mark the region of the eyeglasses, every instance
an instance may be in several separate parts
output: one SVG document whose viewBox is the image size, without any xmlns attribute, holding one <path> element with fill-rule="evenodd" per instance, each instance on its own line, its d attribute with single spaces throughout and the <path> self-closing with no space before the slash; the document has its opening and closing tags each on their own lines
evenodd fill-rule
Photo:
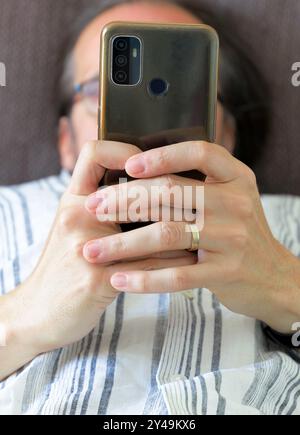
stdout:
<svg viewBox="0 0 300 435">
<path fill-rule="evenodd" d="M 82 101 L 85 106 L 88 113 L 92 116 L 97 116 L 98 111 L 99 89 L 99 80 L 98 76 L 88 80 L 80 84 L 74 85 L 74 93 L 72 101 L 72 104 Z M 218 93 L 218 101 L 223 105 L 223 99 L 220 93 Z"/>
<path fill-rule="evenodd" d="M 99 89 L 99 77 L 95 77 L 82 83 L 74 86 L 73 104 L 82 101 L 86 108 L 88 113 L 93 116 L 97 116 L 98 109 Z"/>
</svg>

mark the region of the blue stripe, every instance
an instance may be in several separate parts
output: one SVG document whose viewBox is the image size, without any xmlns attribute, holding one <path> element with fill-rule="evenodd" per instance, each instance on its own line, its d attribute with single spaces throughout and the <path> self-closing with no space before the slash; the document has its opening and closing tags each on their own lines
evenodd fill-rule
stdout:
<svg viewBox="0 0 300 435">
<path fill-rule="evenodd" d="M 75 388 L 75 383 L 77 379 L 77 371 L 79 367 L 80 359 L 81 355 L 83 351 L 85 342 L 85 338 L 83 338 L 80 343 L 80 348 L 78 353 L 76 347 L 76 354 L 75 359 L 76 357 L 76 362 L 73 375 L 71 388 L 70 393 L 68 399 L 66 399 L 65 405 L 63 411 L 63 415 L 66 415 L 68 406 L 71 398 L 74 392 Z M 79 342 L 76 344 L 79 345 Z"/>
<path fill-rule="evenodd" d="M 299 379 L 299 367 L 296 374 L 289 382 L 288 382 L 285 388 L 285 392 L 286 394 L 285 398 L 282 402 L 281 407 L 285 408 L 287 406 L 290 399 L 291 394 L 295 386 L 296 385 L 291 385 L 296 381 L 294 380 Z M 278 411 L 277 410 L 281 401 L 282 397 L 283 396 L 279 396 L 274 407 L 274 414 L 276 415 Z M 296 386 L 298 383 L 297 381 Z"/>
<path fill-rule="evenodd" d="M 158 400 L 158 407 L 156 409 L 157 411 L 157 415 L 169 415 L 165 400 L 164 401 L 163 395 L 161 389 L 160 392 Z"/>
<path fill-rule="evenodd" d="M 4 295 L 5 293 L 4 282 L 3 269 L 0 269 L 0 280 L 1 290 L 1 294 Z"/>
<path fill-rule="evenodd" d="M 86 345 L 84 353 L 82 358 L 81 359 L 81 368 L 79 376 L 78 385 L 78 387 L 76 393 L 73 398 L 72 404 L 71 406 L 70 415 L 75 415 L 80 394 L 83 390 L 84 383 L 86 371 L 86 366 L 89 358 L 89 354 L 93 337 L 93 330 L 86 338 Z"/>
<path fill-rule="evenodd" d="M 48 188 L 54 195 L 58 200 L 61 198 L 62 194 L 61 192 L 56 190 L 53 186 L 48 179 L 44 179 L 46 180 L 43 180 L 45 184 L 46 184 Z"/>
<path fill-rule="evenodd" d="M 94 382 L 96 374 L 96 366 L 100 351 L 101 343 L 104 329 L 105 321 L 105 311 L 101 318 L 99 328 L 98 335 L 95 347 L 94 354 L 92 359 L 91 366 L 90 376 L 88 388 L 85 394 L 81 410 L 81 415 L 86 415 L 88 409 L 90 397 L 92 392 L 94 388 Z"/>
<path fill-rule="evenodd" d="M 197 391 L 195 381 L 194 379 L 191 379 L 190 382 L 191 391 L 192 395 L 192 415 L 197 415 L 197 396 L 198 398 Z M 188 410 L 188 405 L 187 408 Z"/>
<path fill-rule="evenodd" d="M 282 369 L 283 363 L 283 361 L 281 356 L 278 352 L 277 356 L 277 360 L 273 363 L 270 371 L 270 375 L 268 376 L 267 380 L 264 384 L 263 389 L 260 396 L 257 399 L 255 407 L 260 410 L 262 410 L 264 404 L 271 390 L 278 380 L 280 374 Z"/>
<path fill-rule="evenodd" d="M 9 260 L 11 260 L 11 251 L 10 247 L 9 234 L 7 221 L 6 216 L 4 209 L 4 207 L 1 203 L 0 205 L 0 209 L 2 213 L 3 217 L 3 221 L 5 233 L 6 240 L 7 242 L 6 247 L 7 245 L 8 259 Z"/>
<path fill-rule="evenodd" d="M 20 201 L 23 212 L 24 223 L 25 227 L 27 242 L 28 246 L 32 245 L 33 244 L 33 240 L 32 227 L 31 227 L 29 211 L 27 202 L 25 197 L 20 191 L 18 188 L 13 187 L 11 189 L 18 197 Z"/>
<path fill-rule="evenodd" d="M 63 349 L 59 349 L 59 350 L 54 351 L 52 356 L 53 366 L 51 373 L 50 379 L 47 383 L 46 391 L 45 396 L 43 400 L 37 413 L 37 415 L 41 415 L 42 411 L 50 396 L 52 385 L 54 382 L 58 369 L 59 362 Z M 31 388 L 29 384 L 27 388 Z M 50 366 L 48 372 L 50 373 Z M 27 385 L 28 383 L 28 379 L 26 384 Z"/>
<path fill-rule="evenodd" d="M 220 366 L 221 351 L 222 333 L 222 314 L 218 300 L 216 299 L 215 295 L 212 295 L 212 306 L 215 312 L 214 338 L 213 352 L 212 361 L 211 371 L 214 372 L 219 370 Z"/>
<path fill-rule="evenodd" d="M 123 293 L 118 296 L 116 303 L 116 316 L 115 325 L 111 340 L 108 354 L 106 371 L 105 382 L 103 390 L 98 409 L 98 414 L 102 415 L 106 415 L 109 402 L 111 396 L 112 390 L 114 384 L 114 380 L 116 364 L 116 360 L 117 348 L 122 326 L 123 321 L 124 301 L 125 294 Z"/>
<path fill-rule="evenodd" d="M 6 385 L 6 378 L 4 381 L 0 381 L 0 390 L 4 389 Z"/>
<path fill-rule="evenodd" d="M 214 373 L 215 379 L 216 390 L 219 396 L 217 411 L 217 415 L 224 415 L 226 406 L 226 401 L 224 397 L 220 394 L 222 377 L 221 373 L 219 372 L 220 366 L 221 351 L 222 335 L 222 312 L 220 306 L 220 304 L 217 299 L 215 295 L 212 295 L 212 306 L 215 312 L 214 340 L 213 354 L 212 359 L 212 364 L 211 371 Z"/>
<path fill-rule="evenodd" d="M 203 289 L 199 289 L 198 296 L 198 305 L 200 316 L 200 331 L 199 340 L 197 348 L 197 358 L 196 362 L 195 375 L 197 376 L 201 374 L 201 368 L 202 356 L 204 341 L 206 322 L 205 314 L 202 303 L 203 293 Z"/>
<path fill-rule="evenodd" d="M 159 294 L 158 308 L 157 319 L 155 329 L 154 341 L 153 345 L 152 354 L 151 379 L 150 384 L 150 390 L 144 407 L 143 414 L 148 416 L 153 408 L 153 405 L 159 393 L 156 380 L 156 376 L 162 352 L 166 329 L 167 324 L 168 304 L 168 296 L 165 294 Z"/>
<path fill-rule="evenodd" d="M 196 325 L 196 316 L 194 306 L 194 300 L 188 300 L 189 304 L 191 308 L 192 317 L 191 330 L 189 340 L 189 349 L 186 363 L 185 374 L 185 375 L 188 379 L 191 375 L 194 376 L 194 374 L 191 374 L 191 367 L 193 354 L 194 348 L 195 335 Z"/>
<path fill-rule="evenodd" d="M 68 171 L 64 170 L 62 170 L 59 175 L 56 179 L 56 180 L 60 185 L 61 186 L 63 191 L 65 191 L 69 184 L 71 180 L 71 175 Z"/>
<path fill-rule="evenodd" d="M 14 282 L 16 288 L 20 283 L 20 271 L 19 254 L 17 241 L 16 230 L 15 220 L 14 217 L 13 210 L 9 201 L 3 194 L 0 194 L 0 197 L 2 197 L 6 203 L 7 203 L 11 219 L 12 226 L 13 230 L 13 241 L 15 253 L 15 258 L 13 261 L 13 266 Z"/>
<path fill-rule="evenodd" d="M 298 400 L 300 396 L 299 381 L 298 384 L 298 390 L 295 395 L 294 398 L 293 404 L 292 405 L 290 409 L 288 410 L 287 415 L 292 415 L 295 411 L 297 406 Z"/>
<path fill-rule="evenodd" d="M 290 400 L 292 394 L 296 387 L 299 387 L 299 371 L 300 371 L 299 367 L 298 367 L 296 375 L 291 379 L 289 383 L 286 387 L 286 395 L 285 399 L 282 403 L 278 411 L 278 415 L 282 415 L 284 410 L 287 406 Z M 293 382 L 293 386 L 292 384 L 289 388 L 290 383 Z M 293 381 L 295 381 L 296 379 L 296 382 Z M 278 401 L 276 404 L 277 405 Z M 287 389 L 288 387 L 288 391 Z"/>
<path fill-rule="evenodd" d="M 185 351 L 187 343 L 187 338 L 189 326 L 190 322 L 189 321 L 190 315 L 189 317 L 188 304 L 187 300 L 183 295 L 182 297 L 184 298 L 184 302 L 186 310 L 186 318 L 187 322 L 186 323 L 186 327 L 184 339 L 184 345 L 181 357 L 180 365 L 179 370 L 180 375 L 182 372 L 183 363 L 184 359 Z"/>
<path fill-rule="evenodd" d="M 265 335 L 262 336 L 263 340 L 261 344 L 261 335 L 262 331 L 261 322 L 257 321 L 255 323 L 255 331 L 254 329 L 255 340 L 254 349 L 255 361 L 261 361 L 261 355 L 263 349 L 266 353 L 269 352 L 269 343 Z M 254 367 L 255 371 L 253 380 L 250 386 L 246 392 L 242 400 L 242 404 L 246 406 L 252 406 L 254 400 L 254 396 L 257 386 L 260 385 L 260 363 L 254 363 Z"/>
<path fill-rule="evenodd" d="M 202 415 L 207 415 L 208 395 L 206 384 L 204 379 L 203 376 L 199 376 L 202 392 Z"/>
<path fill-rule="evenodd" d="M 283 363 L 282 357 L 279 353 L 275 353 L 272 359 L 272 365 L 270 366 L 267 361 L 255 364 L 255 376 L 253 381 L 250 387 L 246 393 L 242 402 L 245 405 L 254 407 L 262 412 L 262 407 L 264 403 L 267 398 L 270 391 L 277 381 L 281 371 Z M 282 408 L 285 404 L 282 404 L 278 414 L 280 414 Z"/>
<path fill-rule="evenodd" d="M 161 379 L 165 379 L 166 375 L 169 376 L 169 373 L 166 372 L 169 366 L 169 362 L 173 355 L 174 348 L 172 348 L 174 340 L 174 335 L 176 338 L 176 329 L 173 323 L 173 328 L 172 325 L 173 320 L 175 317 L 175 326 L 180 325 L 180 317 L 181 311 L 177 303 L 176 299 L 178 299 L 179 303 L 182 298 L 175 294 L 169 294 L 170 308 L 170 319 L 168 322 L 166 330 L 166 338 L 170 338 L 165 342 L 169 344 L 168 350 L 163 353 L 160 364 L 162 368 L 161 370 L 160 377 Z M 169 346 L 171 342 L 171 347 Z"/>
<path fill-rule="evenodd" d="M 214 372 L 215 382 L 215 388 L 218 394 L 218 405 L 216 415 L 225 415 L 226 403 L 226 401 L 224 397 L 220 394 L 222 378 L 222 375 L 220 371 L 216 371 Z"/>
</svg>

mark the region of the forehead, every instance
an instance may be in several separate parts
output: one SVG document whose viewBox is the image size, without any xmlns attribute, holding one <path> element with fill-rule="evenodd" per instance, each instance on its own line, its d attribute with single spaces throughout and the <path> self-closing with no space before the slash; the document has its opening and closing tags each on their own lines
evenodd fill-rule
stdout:
<svg viewBox="0 0 300 435">
<path fill-rule="evenodd" d="M 74 52 L 75 68 L 75 82 L 80 83 L 93 77 L 98 73 L 99 65 L 100 34 L 103 27 L 108 23 L 114 21 L 126 21 L 180 23 L 184 23 L 195 24 L 201 21 L 187 11 L 175 5 L 168 4 L 134 3 L 130 4 L 124 4 L 107 10 L 93 20 L 84 30 L 77 41 Z"/>
</svg>

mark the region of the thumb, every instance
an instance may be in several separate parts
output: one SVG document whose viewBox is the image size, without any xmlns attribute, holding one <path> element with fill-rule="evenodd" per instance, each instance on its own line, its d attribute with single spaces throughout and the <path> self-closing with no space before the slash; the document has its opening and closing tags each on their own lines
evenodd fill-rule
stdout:
<svg viewBox="0 0 300 435">
<path fill-rule="evenodd" d="M 98 189 L 99 183 L 103 177 L 106 169 L 119 170 L 124 170 L 126 162 L 129 158 L 136 154 L 141 152 L 136 146 L 129 144 L 119 142 L 107 141 L 92 141 L 85 144 L 80 154 L 77 162 L 68 188 L 68 192 L 75 195 L 88 195 L 94 192 Z"/>
</svg>

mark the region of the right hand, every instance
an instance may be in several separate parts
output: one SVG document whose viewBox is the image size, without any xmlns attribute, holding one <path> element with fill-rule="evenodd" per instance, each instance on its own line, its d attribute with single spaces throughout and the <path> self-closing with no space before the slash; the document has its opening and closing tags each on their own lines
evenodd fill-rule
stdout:
<svg viewBox="0 0 300 435">
<path fill-rule="evenodd" d="M 87 241 L 120 232 L 119 226 L 113 223 L 99 223 L 85 208 L 86 197 L 97 189 L 100 181 L 105 172 L 105 168 L 119 170 L 123 170 L 128 158 L 140 152 L 135 146 L 113 142 L 93 142 L 85 145 L 80 155 L 69 186 L 61 201 L 54 224 L 42 255 L 34 271 L 24 284 L 8 295 L 12 309 L 10 317 L 11 332 L 19 341 L 22 348 L 30 346 L 34 355 L 67 345 L 81 339 L 95 327 L 107 306 L 112 303 L 119 293 L 110 284 L 110 278 L 116 271 L 156 269 L 192 264 L 196 260 L 184 252 L 173 258 L 155 257 L 144 258 L 125 263 L 98 265 L 88 263 L 83 256 L 83 247 Z"/>
</svg>

